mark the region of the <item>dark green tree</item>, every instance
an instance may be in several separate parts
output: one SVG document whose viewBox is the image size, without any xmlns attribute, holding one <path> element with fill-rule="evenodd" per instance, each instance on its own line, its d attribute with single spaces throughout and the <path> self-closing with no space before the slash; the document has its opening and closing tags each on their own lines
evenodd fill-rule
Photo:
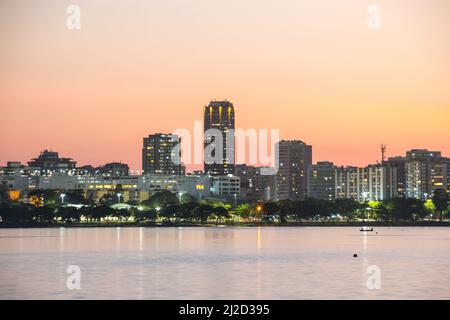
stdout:
<svg viewBox="0 0 450 320">
<path fill-rule="evenodd" d="M 196 202 L 184 202 L 180 205 L 178 215 L 181 220 L 188 220 L 193 221 L 191 220 L 195 219 L 195 210 L 199 204 Z"/>
<path fill-rule="evenodd" d="M 289 200 L 282 200 L 277 202 L 278 210 L 278 214 L 280 223 L 286 223 L 287 219 L 287 217 L 291 215 L 295 212 L 293 203 Z"/>
<path fill-rule="evenodd" d="M 53 206 L 44 206 L 40 207 L 32 208 L 32 212 L 34 219 L 40 223 L 53 223 L 55 220 L 56 215 Z"/>
<path fill-rule="evenodd" d="M 444 216 L 444 215 L 448 209 L 449 203 L 449 195 L 446 190 L 439 188 L 434 191 L 433 195 L 432 200 L 437 212 L 440 214 L 440 221 L 442 221 Z"/>
<path fill-rule="evenodd" d="M 214 212 L 214 207 L 207 204 L 199 204 L 194 210 L 194 216 L 196 220 L 201 220 L 199 221 L 205 222 L 207 221 L 209 216 Z"/>
<path fill-rule="evenodd" d="M 4 203 L 8 203 L 10 202 L 10 198 L 8 194 L 8 190 L 7 186 L 1 183 L 0 184 L 0 204 Z"/>
<path fill-rule="evenodd" d="M 149 207 L 156 208 L 158 207 L 162 209 L 163 208 L 170 205 L 178 204 L 179 200 L 178 196 L 170 191 L 166 190 L 162 190 L 164 191 L 159 191 L 153 194 L 149 199 L 142 201 L 142 204 L 147 206 Z"/>
<path fill-rule="evenodd" d="M 127 222 L 128 220 L 131 216 L 131 212 L 127 209 L 117 209 L 119 210 L 114 210 L 113 215 L 115 217 L 121 222 L 123 221 Z"/>
<path fill-rule="evenodd" d="M 135 211 L 135 218 L 137 222 L 146 222 L 155 221 L 157 218 L 157 212 L 155 209 L 151 208 L 152 209 L 143 210 L 139 210 Z"/>
<path fill-rule="evenodd" d="M 98 222 L 102 219 L 108 216 L 113 216 L 115 210 L 111 208 L 107 205 L 98 205 L 100 206 L 96 206 L 88 208 L 87 212 L 87 216 L 90 221 L 93 220 Z"/>
<path fill-rule="evenodd" d="M 32 211 L 29 206 L 20 203 L 16 205 L 9 205 L 4 203 L 0 205 L 0 212 L 1 220 L 3 224 L 29 224 L 33 222 L 33 215 Z"/>
<path fill-rule="evenodd" d="M 60 207 L 58 210 L 57 215 L 63 222 L 68 224 L 73 223 L 79 223 L 81 219 L 81 210 L 78 209 L 74 207 Z"/>
<path fill-rule="evenodd" d="M 344 218 L 347 222 L 351 221 L 355 212 L 358 208 L 359 207 L 358 202 L 352 199 L 337 199 L 333 202 L 332 207 L 332 211 L 337 214 L 338 214 Z"/>
<path fill-rule="evenodd" d="M 65 195 L 64 202 L 68 203 L 77 204 L 87 204 L 87 201 L 84 196 L 84 191 L 82 190 L 72 190 L 74 191 L 69 191 L 65 192 Z"/>
<path fill-rule="evenodd" d="M 216 226 L 220 220 L 225 219 L 229 216 L 229 211 L 224 207 L 223 206 L 213 207 L 212 215 L 216 218 Z"/>
<path fill-rule="evenodd" d="M 179 220 L 181 209 L 181 205 L 177 203 L 167 203 L 161 207 L 159 212 L 159 216 L 161 217 L 163 221 L 169 222 L 173 219 Z"/>
<path fill-rule="evenodd" d="M 264 216 L 268 217 L 272 217 L 277 215 L 279 210 L 279 207 L 277 203 L 275 202 L 266 202 L 263 209 L 264 213 Z"/>
</svg>

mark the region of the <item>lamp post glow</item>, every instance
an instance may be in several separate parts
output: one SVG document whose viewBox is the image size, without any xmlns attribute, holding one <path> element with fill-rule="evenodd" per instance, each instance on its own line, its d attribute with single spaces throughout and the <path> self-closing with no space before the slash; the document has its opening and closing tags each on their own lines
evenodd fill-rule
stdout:
<svg viewBox="0 0 450 320">
<path fill-rule="evenodd" d="M 362 193 L 363 197 L 363 201 L 366 202 L 369 194 L 369 192 L 364 192 Z"/>
<path fill-rule="evenodd" d="M 182 197 L 183 193 L 181 192 L 178 193 L 179 197 L 179 199 L 180 205 L 182 201 Z"/>
<path fill-rule="evenodd" d="M 64 203 L 64 199 L 66 195 L 66 193 L 65 195 L 64 193 L 60 195 L 61 199 L 61 203 L 63 204 Z"/>
<path fill-rule="evenodd" d="M 263 206 L 259 205 L 256 207 L 257 213 L 257 218 L 261 218 L 261 215 L 262 207 Z"/>
<path fill-rule="evenodd" d="M 123 195 L 120 193 L 117 194 L 118 202 L 119 204 L 120 202 L 120 197 Z"/>
</svg>

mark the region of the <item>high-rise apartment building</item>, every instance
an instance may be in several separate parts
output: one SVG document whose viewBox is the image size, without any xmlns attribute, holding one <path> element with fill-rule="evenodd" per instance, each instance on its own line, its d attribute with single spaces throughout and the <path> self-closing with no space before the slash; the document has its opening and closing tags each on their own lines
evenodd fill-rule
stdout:
<svg viewBox="0 0 450 320">
<path fill-rule="evenodd" d="M 396 171 L 397 179 L 396 192 L 398 197 L 402 197 L 402 198 L 406 197 L 406 160 L 408 160 L 404 157 L 396 156 L 398 157 L 392 157 L 388 158 L 388 160 L 383 162 L 382 165 L 386 167 L 395 169 Z"/>
<path fill-rule="evenodd" d="M 440 188 L 446 190 L 448 189 L 449 174 L 448 170 L 449 159 L 442 156 L 440 151 L 429 151 L 425 149 L 414 149 L 406 152 L 405 165 L 405 175 L 406 197 L 419 199 L 431 197 L 435 190 Z"/>
<path fill-rule="evenodd" d="M 278 171 L 275 176 L 275 200 L 282 200 L 287 199 L 295 201 L 298 200 L 303 200 L 307 194 L 307 170 L 312 164 L 312 146 L 298 140 L 282 140 L 277 143 L 278 157 L 279 166 Z"/>
<path fill-rule="evenodd" d="M 235 116 L 234 107 L 232 103 L 228 101 L 211 101 L 209 105 L 204 107 L 204 146 L 205 155 L 204 170 L 206 175 L 219 176 L 234 174 L 235 158 L 235 140 L 234 136 L 235 122 Z M 222 141 L 222 147 L 217 140 L 217 139 L 220 136 Z M 208 155 L 211 156 L 208 160 Z"/>
<path fill-rule="evenodd" d="M 335 173 L 335 199 L 352 199 L 356 200 L 358 197 L 358 167 L 337 167 Z"/>
<path fill-rule="evenodd" d="M 334 200 L 336 195 L 336 171 L 337 167 L 331 162 L 323 161 L 309 167 L 307 171 L 307 179 L 308 183 L 307 194 L 308 197 L 326 200 Z"/>
<path fill-rule="evenodd" d="M 180 137 L 169 134 L 156 133 L 148 136 L 143 139 L 142 160 L 142 169 L 144 174 L 151 175 L 184 175 L 185 172 L 184 165 L 178 164 L 172 156 L 172 152 L 177 145 L 182 141 Z M 177 155 L 181 158 L 181 153 Z"/>
<path fill-rule="evenodd" d="M 396 168 L 388 167 L 379 164 L 375 164 L 363 168 L 349 167 L 341 167 L 336 169 L 335 180 L 336 198 L 340 198 L 353 199 L 360 202 L 375 200 L 379 201 L 397 197 L 397 174 Z"/>
</svg>

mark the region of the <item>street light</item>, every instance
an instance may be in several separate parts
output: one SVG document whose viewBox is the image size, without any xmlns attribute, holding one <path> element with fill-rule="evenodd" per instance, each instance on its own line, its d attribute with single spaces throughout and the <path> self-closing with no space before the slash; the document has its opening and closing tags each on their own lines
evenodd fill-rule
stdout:
<svg viewBox="0 0 450 320">
<path fill-rule="evenodd" d="M 256 210 L 257 210 L 257 214 L 258 218 L 262 218 L 261 217 L 262 206 L 261 205 L 257 205 Z"/>
<path fill-rule="evenodd" d="M 117 193 L 118 203 L 120 203 L 120 197 L 123 195 L 121 193 Z"/>
<path fill-rule="evenodd" d="M 234 206 L 236 209 L 237 205 L 237 195 L 238 194 L 234 193 Z"/>
<path fill-rule="evenodd" d="M 64 203 L 64 197 L 67 195 L 63 193 L 60 195 L 61 199 L 61 203 Z"/>
<path fill-rule="evenodd" d="M 365 202 L 368 197 L 369 193 L 370 192 L 364 192 L 362 193 L 364 201 Z"/>
<path fill-rule="evenodd" d="M 182 201 L 182 197 L 183 193 L 181 192 L 178 193 L 179 197 L 179 199 L 180 205 Z"/>
</svg>

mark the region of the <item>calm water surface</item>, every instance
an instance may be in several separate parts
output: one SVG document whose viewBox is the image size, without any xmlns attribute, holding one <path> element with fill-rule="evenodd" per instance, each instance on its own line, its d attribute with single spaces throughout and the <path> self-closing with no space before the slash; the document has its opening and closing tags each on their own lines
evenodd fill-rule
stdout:
<svg viewBox="0 0 450 320">
<path fill-rule="evenodd" d="M 72 228 L 50 229 L 0 229 L 0 299 L 373 299 L 393 299 L 400 298 L 423 299 L 450 299 L 450 228 L 376 228 L 376 232 L 363 233 L 356 227 L 323 227 L 182 228 Z M 69 290 L 66 286 L 68 265 L 78 265 L 81 271 L 81 290 Z M 381 271 L 381 289 L 372 291 L 367 288 L 367 267 L 377 265 Z"/>
</svg>

